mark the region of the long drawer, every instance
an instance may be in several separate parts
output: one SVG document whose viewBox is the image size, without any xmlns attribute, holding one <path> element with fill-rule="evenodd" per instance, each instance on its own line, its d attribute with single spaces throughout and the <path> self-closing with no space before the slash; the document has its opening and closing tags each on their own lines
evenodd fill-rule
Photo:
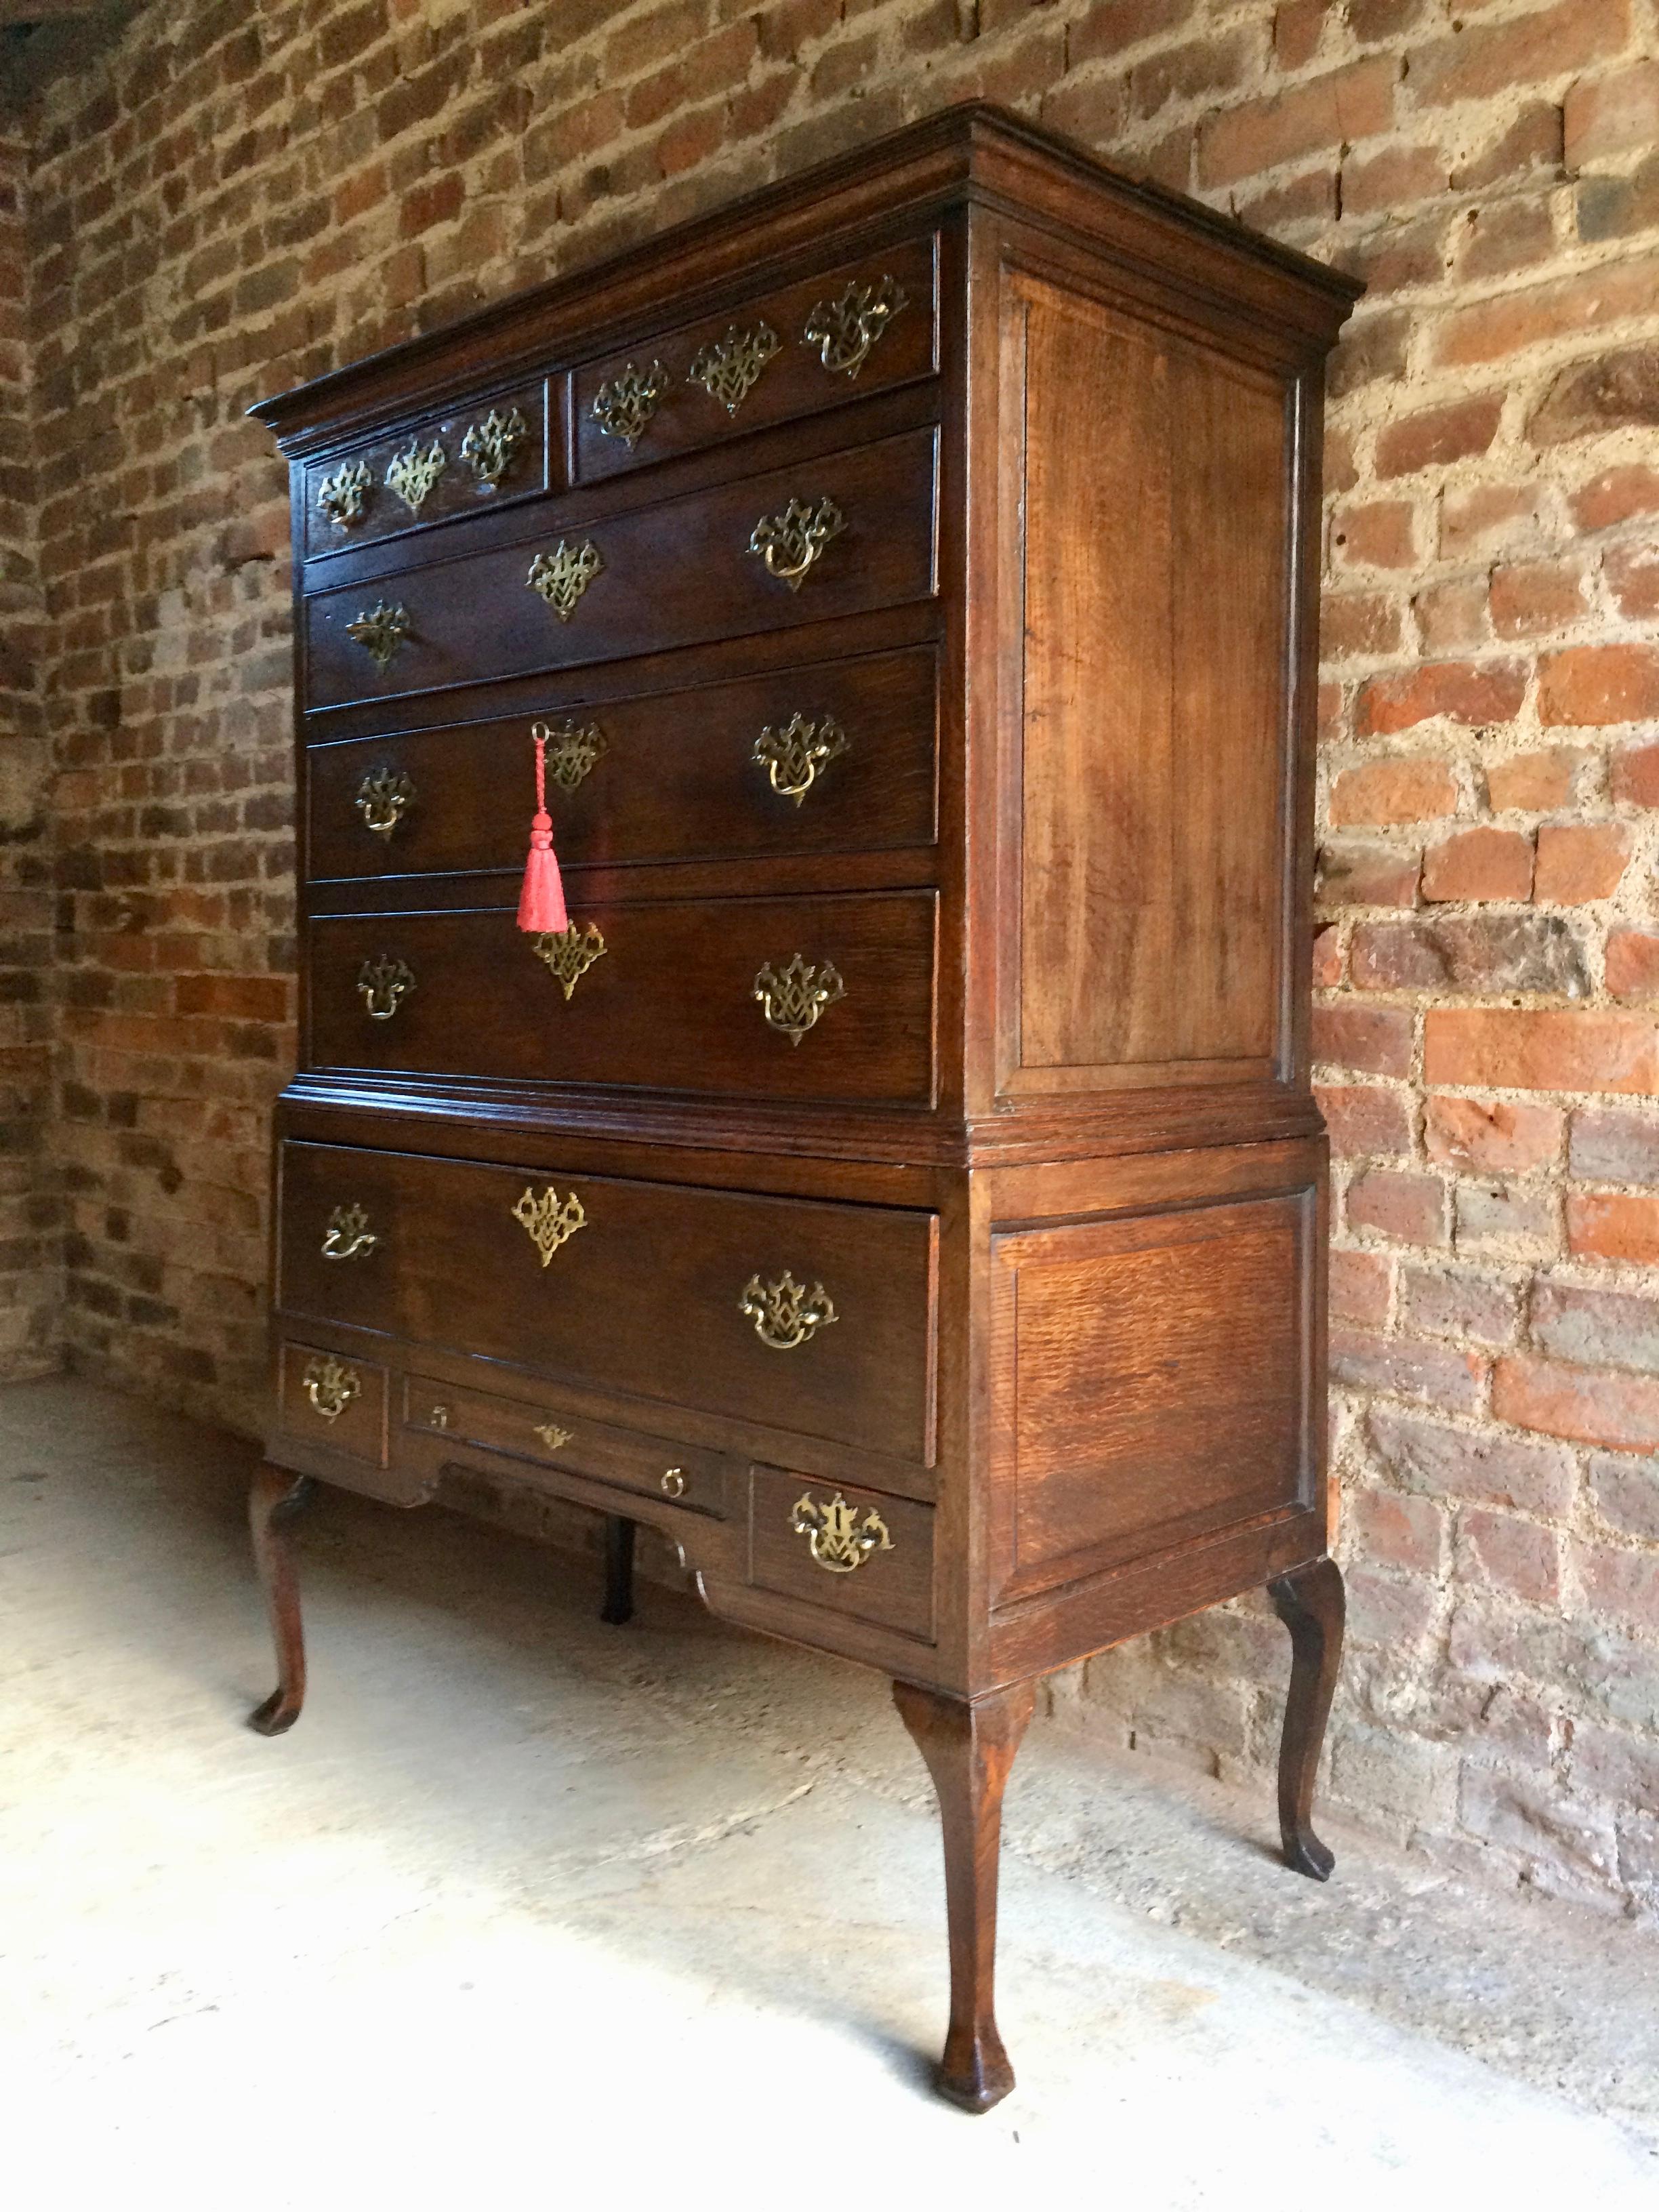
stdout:
<svg viewBox="0 0 1659 2212">
<path fill-rule="evenodd" d="M 313 1066 L 606 1085 L 777 1099 L 929 1105 L 934 1088 L 935 893 L 914 890 L 780 898 L 674 900 L 580 906 L 562 938 L 532 939 L 518 931 L 514 908 L 326 917 L 310 927 L 310 1058 Z"/>
<path fill-rule="evenodd" d="M 743 481 L 587 522 L 565 518 L 537 539 L 318 593 L 305 603 L 305 697 L 315 708 L 677 647 L 922 599 L 935 591 L 935 431 L 928 428 L 799 463 Z"/>
<path fill-rule="evenodd" d="M 563 703 L 545 709 L 556 848 L 565 864 L 641 862 L 830 854 L 930 844 L 935 837 L 936 655 L 932 646 L 796 668 L 691 690 Z M 531 729 L 538 718 L 527 715 L 313 747 L 308 754 L 308 871 L 313 880 L 521 867 L 533 786 Z"/>
<path fill-rule="evenodd" d="M 450 1160 L 288 1140 L 280 1153 L 278 1307 L 287 1317 L 328 1321 L 506 1362 L 575 1382 L 931 1465 L 933 1457 L 936 1216 Z"/>
</svg>

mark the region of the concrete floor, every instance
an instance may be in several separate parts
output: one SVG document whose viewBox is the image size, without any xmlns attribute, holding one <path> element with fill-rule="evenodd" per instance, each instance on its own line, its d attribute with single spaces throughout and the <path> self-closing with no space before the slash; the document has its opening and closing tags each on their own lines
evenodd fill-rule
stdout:
<svg viewBox="0 0 1659 2212">
<path fill-rule="evenodd" d="M 597 1624 L 597 1564 L 544 1552 L 434 1510 L 411 1516 L 326 1495 L 304 1544 L 313 1676 L 309 1711 L 290 1736 L 268 1743 L 240 1727 L 270 1666 L 240 1515 L 247 1447 L 70 1380 L 0 1391 L 0 2144 L 10 2203 L 63 2212 L 98 2206 L 398 2208 L 643 2203 L 664 2187 L 695 2204 L 992 2204 L 1014 2186 L 1064 2189 L 1066 2204 L 1179 2208 L 1340 2201 L 1346 2212 L 1590 2199 L 1599 2211 L 1659 2203 L 1659 1943 L 1633 1926 L 1462 1887 L 1325 1823 L 1340 1867 L 1326 1889 L 1285 1875 L 1272 1858 L 1270 1808 L 1037 1725 L 1010 1790 L 1000 2009 L 1021 2087 L 988 2118 L 959 2116 L 922 2087 L 945 2018 L 945 1949 L 938 1848 L 927 1781 L 877 1678 L 721 1628 L 687 1599 L 649 1587 L 629 1629 Z"/>
</svg>

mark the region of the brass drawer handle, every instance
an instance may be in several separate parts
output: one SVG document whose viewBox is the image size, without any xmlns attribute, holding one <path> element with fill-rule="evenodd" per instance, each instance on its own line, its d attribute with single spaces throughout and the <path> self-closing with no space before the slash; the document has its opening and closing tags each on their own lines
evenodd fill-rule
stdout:
<svg viewBox="0 0 1659 2212">
<path fill-rule="evenodd" d="M 814 504 L 792 497 L 781 514 L 762 518 L 754 527 L 747 550 L 763 559 L 768 573 L 797 592 L 804 579 L 831 541 L 846 528 L 845 519 L 832 500 L 823 496 Z"/>
<path fill-rule="evenodd" d="M 835 301 L 819 301 L 813 308 L 804 330 L 804 343 L 818 346 L 824 369 L 855 379 L 869 352 L 907 302 L 907 296 L 891 276 L 883 276 L 874 286 L 850 283 Z"/>
<path fill-rule="evenodd" d="M 365 959 L 358 974 L 356 988 L 362 994 L 369 1018 L 375 1020 L 390 1020 L 395 1014 L 403 998 L 416 987 L 416 977 L 407 963 L 400 958 L 381 956 L 376 960 Z"/>
<path fill-rule="evenodd" d="M 313 1411 L 325 1421 L 333 1422 L 362 1392 L 359 1375 L 332 1356 L 310 1359 L 302 1373 L 302 1386 Z"/>
<path fill-rule="evenodd" d="M 551 553 L 538 553 L 532 561 L 526 578 L 528 586 L 541 595 L 562 623 L 568 623 L 590 583 L 602 572 L 605 564 L 597 546 L 590 539 L 574 548 L 563 538 Z"/>
<path fill-rule="evenodd" d="M 892 1551 L 890 1534 L 878 1512 L 872 1509 L 859 1521 L 857 1511 L 838 1491 L 828 1505 L 816 1504 L 810 1492 L 804 1494 L 791 1510 L 790 1525 L 796 1534 L 808 1539 L 811 1557 L 818 1565 L 833 1573 L 849 1573 L 860 1567 L 873 1551 Z"/>
<path fill-rule="evenodd" d="M 570 1442 L 574 1433 L 554 1422 L 535 1425 L 535 1433 L 541 1437 L 549 1451 L 556 1451 Z"/>
<path fill-rule="evenodd" d="M 366 497 L 373 483 L 372 474 L 365 461 L 347 462 L 319 485 L 316 500 L 319 508 L 337 529 L 349 530 L 362 520 Z"/>
<path fill-rule="evenodd" d="M 337 1206 L 331 1212 L 321 1248 L 323 1256 L 332 1261 L 348 1261 L 370 1253 L 380 1239 L 369 1231 L 367 1212 L 355 1203 L 349 1206 Z"/>
<path fill-rule="evenodd" d="M 536 957 L 542 960 L 561 986 L 568 1003 L 580 979 L 607 949 L 602 934 L 594 924 L 581 926 L 573 922 L 562 933 L 544 932 L 533 933 L 532 943 Z"/>
<path fill-rule="evenodd" d="M 808 1342 L 819 1328 L 834 1324 L 838 1318 L 833 1302 L 821 1283 L 814 1284 L 810 1291 L 787 1270 L 781 1278 L 763 1285 L 757 1273 L 750 1277 L 740 1297 L 739 1310 L 753 1322 L 757 1334 L 768 1347 L 788 1352 Z"/>
<path fill-rule="evenodd" d="M 495 491 L 510 469 L 514 451 L 527 434 L 526 422 L 516 405 L 503 416 L 493 407 L 483 421 L 468 427 L 460 448 L 462 460 L 473 471 L 480 491 Z"/>
<path fill-rule="evenodd" d="M 684 1496 L 686 1486 L 686 1480 L 684 1470 L 678 1467 L 671 1467 L 665 1471 L 660 1479 L 660 1488 L 663 1493 L 672 1499 L 678 1499 Z"/>
<path fill-rule="evenodd" d="M 554 1188 L 550 1183 L 538 1198 L 532 1186 L 528 1186 L 511 1210 L 513 1218 L 523 1225 L 538 1252 L 542 1267 L 545 1267 L 561 1245 L 586 1225 L 587 1218 L 580 1200 L 574 1192 L 561 1202 Z"/>
<path fill-rule="evenodd" d="M 416 441 L 393 459 L 386 471 L 385 483 L 413 514 L 416 514 L 447 465 L 447 457 L 441 444 L 435 441 L 423 452 Z"/>
<path fill-rule="evenodd" d="M 590 410 L 603 435 L 622 438 L 631 451 L 651 420 L 669 383 L 668 372 L 659 360 L 653 360 L 648 371 L 640 371 L 630 359 L 618 376 L 599 386 Z"/>
<path fill-rule="evenodd" d="M 432 1406 L 427 1418 L 428 1425 L 437 1431 L 443 1431 L 448 1429 L 450 1419 L 450 1409 L 447 1404 L 439 1403 Z"/>
<path fill-rule="evenodd" d="M 755 742 L 752 757 L 756 764 L 766 769 L 771 790 L 799 805 L 822 771 L 848 750 L 848 739 L 838 722 L 827 714 L 814 722 L 796 713 L 781 729 L 765 725 Z"/>
<path fill-rule="evenodd" d="M 750 996 L 761 1005 L 767 1024 L 788 1036 L 796 1047 L 826 1008 L 845 997 L 845 986 L 832 963 L 810 964 L 799 951 L 780 972 L 766 963 L 757 974 Z"/>
<path fill-rule="evenodd" d="M 412 806 L 416 796 L 415 787 L 407 775 L 382 765 L 364 775 L 353 800 L 368 832 L 389 840 L 403 815 Z"/>
<path fill-rule="evenodd" d="M 607 750 L 605 739 L 597 724 L 578 725 L 573 718 L 568 718 L 556 728 L 539 720 L 532 725 L 531 737 L 543 740 L 547 773 L 563 791 L 574 792 Z"/>
<path fill-rule="evenodd" d="M 710 396 L 732 416 L 782 345 L 777 332 L 763 320 L 742 333 L 734 325 L 729 325 L 723 338 L 706 343 L 692 361 L 686 380 L 701 384 Z"/>
<path fill-rule="evenodd" d="M 407 610 L 399 603 L 377 602 L 370 611 L 361 613 L 345 625 L 347 634 L 363 648 L 383 672 L 404 639 L 410 634 L 411 623 Z"/>
</svg>

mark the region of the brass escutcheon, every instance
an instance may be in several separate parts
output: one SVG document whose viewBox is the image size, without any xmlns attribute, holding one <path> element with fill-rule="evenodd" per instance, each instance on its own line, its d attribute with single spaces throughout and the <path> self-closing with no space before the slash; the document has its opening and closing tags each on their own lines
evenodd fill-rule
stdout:
<svg viewBox="0 0 1659 2212">
<path fill-rule="evenodd" d="M 767 1024 L 789 1037 L 793 1045 L 798 1047 L 805 1033 L 815 1026 L 823 1011 L 846 995 L 843 981 L 832 963 L 808 963 L 799 951 L 780 972 L 766 963 L 757 974 L 750 995 L 761 1005 Z"/>
<path fill-rule="evenodd" d="M 541 595 L 562 623 L 568 623 L 589 584 L 603 571 L 604 562 L 598 548 L 591 539 L 574 547 L 562 538 L 551 553 L 539 552 L 532 562 L 526 580 L 529 586 Z"/>
<path fill-rule="evenodd" d="M 410 635 L 411 626 L 407 610 L 400 604 L 389 604 L 380 600 L 370 610 L 356 617 L 345 625 L 347 634 L 366 651 L 383 672 L 404 639 Z"/>
<path fill-rule="evenodd" d="M 368 1227 L 368 1216 L 360 1205 L 337 1206 L 331 1212 L 321 1247 L 323 1256 L 333 1261 L 346 1261 L 369 1254 L 380 1240 Z"/>
<path fill-rule="evenodd" d="M 790 1525 L 798 1535 L 807 1537 L 812 1559 L 829 1572 L 848 1573 L 857 1570 L 873 1551 L 894 1549 L 887 1527 L 872 1508 L 859 1521 L 857 1511 L 838 1491 L 827 1505 L 819 1505 L 808 1492 L 799 1499 L 791 1512 Z"/>
<path fill-rule="evenodd" d="M 834 1304 L 821 1282 L 814 1284 L 810 1291 L 787 1270 L 781 1278 L 764 1285 L 757 1274 L 752 1275 L 741 1294 L 738 1310 L 752 1321 L 757 1335 L 768 1347 L 787 1352 L 807 1343 L 819 1328 L 834 1324 L 838 1318 Z"/>
<path fill-rule="evenodd" d="M 799 805 L 822 771 L 835 759 L 848 750 L 848 740 L 840 725 L 830 715 L 813 721 L 796 713 L 781 729 L 765 725 L 755 742 L 752 756 L 755 763 L 766 769 L 772 791 Z"/>
<path fill-rule="evenodd" d="M 302 1386 L 313 1411 L 325 1421 L 333 1422 L 361 1392 L 361 1381 L 356 1372 L 331 1356 L 310 1359 L 302 1374 Z"/>
<path fill-rule="evenodd" d="M 318 507 L 337 529 L 347 530 L 357 524 L 363 518 L 365 500 L 374 478 L 367 463 L 361 459 L 346 463 L 319 485 L 317 496 Z"/>
<path fill-rule="evenodd" d="M 526 421 L 516 405 L 503 415 L 492 407 L 483 422 L 470 426 L 462 441 L 461 459 L 473 471 L 480 492 L 495 491 L 510 468 L 514 450 L 527 434 Z"/>
<path fill-rule="evenodd" d="M 587 1224 L 585 1209 L 574 1192 L 561 1201 L 554 1188 L 549 1184 L 538 1197 L 532 1186 L 528 1186 L 511 1210 L 513 1218 L 523 1225 L 539 1254 L 542 1267 L 547 1267 L 559 1247 Z"/>
<path fill-rule="evenodd" d="M 814 307 L 805 328 L 804 343 L 818 347 L 823 368 L 855 380 L 866 358 L 893 319 L 907 303 L 906 295 L 890 276 L 883 276 L 874 286 L 850 283 L 835 301 L 820 301 Z"/>
<path fill-rule="evenodd" d="M 578 725 L 573 718 L 568 718 L 557 728 L 541 721 L 532 724 L 531 736 L 544 740 L 547 771 L 556 783 L 566 792 L 574 792 L 607 749 L 603 734 L 596 724 Z"/>
<path fill-rule="evenodd" d="M 435 1430 L 445 1431 L 449 1427 L 450 1412 L 446 1404 L 435 1404 L 430 1408 L 428 1417 L 428 1425 Z"/>
<path fill-rule="evenodd" d="M 688 381 L 699 383 L 732 416 L 781 346 L 777 332 L 763 320 L 748 331 L 739 331 L 735 325 L 729 325 L 723 338 L 706 343 L 694 358 L 688 374 Z"/>
<path fill-rule="evenodd" d="M 401 1000 L 416 985 L 416 976 L 404 961 L 383 955 L 375 960 L 365 960 L 360 969 L 356 988 L 362 994 L 370 1019 L 390 1020 L 395 1014 Z"/>
<path fill-rule="evenodd" d="M 441 443 L 435 441 L 422 453 L 417 440 L 389 463 L 384 482 L 413 514 L 416 514 L 447 466 L 447 457 Z"/>
<path fill-rule="evenodd" d="M 603 937 L 595 924 L 582 926 L 572 922 L 563 933 L 535 933 L 532 937 L 532 949 L 558 981 L 568 1003 L 580 980 L 607 949 Z"/>
<path fill-rule="evenodd" d="M 408 775 L 382 765 L 367 773 L 359 784 L 354 801 L 369 832 L 389 840 L 402 817 L 415 802 L 415 787 Z"/>
<path fill-rule="evenodd" d="M 660 360 L 653 360 L 648 370 L 640 371 L 630 359 L 618 376 L 601 385 L 592 400 L 591 412 L 604 435 L 622 438 L 631 451 L 649 423 L 669 383 L 668 373 Z"/>
<path fill-rule="evenodd" d="M 792 497 L 780 514 L 762 518 L 753 527 L 748 550 L 763 560 L 769 574 L 795 592 L 832 539 L 846 528 L 844 517 L 833 501 L 825 496 L 814 502 Z"/>
<path fill-rule="evenodd" d="M 684 1469 L 678 1467 L 671 1467 L 665 1471 L 660 1479 L 660 1487 L 664 1494 L 677 1500 L 684 1495 L 687 1485 Z"/>
<path fill-rule="evenodd" d="M 535 1433 L 542 1438 L 548 1450 L 557 1450 L 570 1442 L 574 1433 L 554 1422 L 535 1425 Z"/>
</svg>

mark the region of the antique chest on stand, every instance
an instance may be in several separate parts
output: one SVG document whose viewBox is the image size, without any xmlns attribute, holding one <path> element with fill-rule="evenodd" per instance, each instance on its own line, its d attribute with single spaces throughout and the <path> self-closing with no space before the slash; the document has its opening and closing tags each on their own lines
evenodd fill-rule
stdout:
<svg viewBox="0 0 1659 2212">
<path fill-rule="evenodd" d="M 298 1716 L 304 1668 L 287 1522 L 312 1477 L 414 1506 L 457 1469 L 574 1501 L 611 1516 L 615 1611 L 634 1523 L 669 1530 L 718 1615 L 884 1669 L 934 1779 L 943 1820 L 953 1995 L 940 2088 L 982 2110 L 1012 2085 L 991 2006 L 1001 1790 L 1043 1672 L 1265 1583 L 1292 1634 L 1279 1813 L 1291 1864 L 1328 1871 L 1308 1808 L 1341 1636 L 1323 1475 L 1324 1138 L 1307 1081 L 1312 750 L 1322 368 L 1355 287 L 993 111 L 958 108 L 623 256 L 261 405 L 293 468 L 302 899 L 301 1053 L 276 1131 L 276 1419 L 252 1518 L 278 1645 L 279 1686 L 254 1723 L 274 1734 Z M 529 936 L 516 927 L 537 729 L 543 737 L 569 927 Z"/>
</svg>

